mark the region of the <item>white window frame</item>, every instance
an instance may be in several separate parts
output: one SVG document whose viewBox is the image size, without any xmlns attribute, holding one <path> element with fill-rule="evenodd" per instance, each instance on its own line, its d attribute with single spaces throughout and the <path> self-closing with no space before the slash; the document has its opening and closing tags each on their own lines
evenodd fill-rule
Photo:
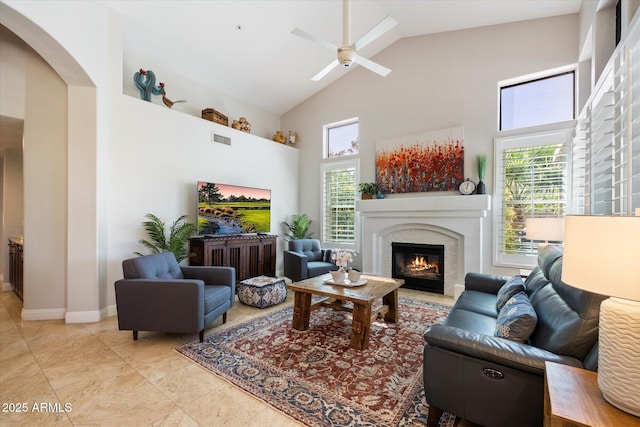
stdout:
<svg viewBox="0 0 640 427">
<path fill-rule="evenodd" d="M 320 178 L 321 184 L 321 238 L 323 247 L 351 249 L 358 252 L 360 235 L 359 217 L 355 209 L 355 203 L 357 199 L 357 191 L 359 182 L 360 160 L 352 156 L 345 156 L 331 158 L 325 161 L 321 165 L 321 174 Z M 354 199 L 354 241 L 350 243 L 348 242 L 336 242 L 327 240 L 326 231 L 326 220 L 327 214 L 325 211 L 325 196 L 326 192 L 325 185 L 325 173 L 331 171 L 339 170 L 355 168 Z"/>
<path fill-rule="evenodd" d="M 570 181 L 571 158 L 570 153 L 573 136 L 574 121 L 564 122 L 564 127 L 560 129 L 494 138 L 494 167 L 495 193 L 493 211 L 493 265 L 516 268 L 535 268 L 537 255 L 534 250 L 531 254 L 523 255 L 508 254 L 502 251 L 503 243 L 502 225 L 503 217 L 503 168 L 503 151 L 507 149 L 529 147 L 561 143 L 565 144 L 567 152 L 566 180 L 565 184 L 567 205 L 566 210 L 570 209 Z"/>
<path fill-rule="evenodd" d="M 576 86 L 578 80 L 577 65 L 569 65 L 530 74 L 498 82 L 497 99 L 497 104 L 498 108 L 497 115 L 497 129 L 501 132 L 535 132 L 536 129 L 559 126 L 570 121 L 574 121 L 577 116 L 577 109 L 578 95 Z M 555 122 L 505 130 L 501 130 L 502 110 L 502 89 L 511 86 L 526 84 L 564 74 L 573 73 L 574 79 L 573 108 L 573 120 L 565 121 Z"/>
<path fill-rule="evenodd" d="M 359 149 L 358 153 L 341 155 L 342 156 L 329 157 L 328 148 L 329 141 L 328 134 L 330 129 L 357 123 L 359 127 L 359 117 L 354 117 L 348 119 L 324 125 L 323 130 L 322 158 L 327 160 L 332 159 L 339 159 L 347 157 L 352 157 L 359 156 Z"/>
</svg>

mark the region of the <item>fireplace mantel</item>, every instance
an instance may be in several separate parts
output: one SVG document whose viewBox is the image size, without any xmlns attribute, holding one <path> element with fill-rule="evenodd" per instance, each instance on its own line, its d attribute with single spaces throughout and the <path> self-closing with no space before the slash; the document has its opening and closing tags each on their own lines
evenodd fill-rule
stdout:
<svg viewBox="0 0 640 427">
<path fill-rule="evenodd" d="M 386 198 L 384 199 L 356 200 L 356 211 L 365 216 L 373 214 L 382 214 L 386 213 L 401 214 L 406 214 L 406 216 L 414 216 L 418 211 L 427 216 L 437 216 L 448 215 L 466 217 L 485 217 L 490 209 L 491 203 L 491 199 L 490 195 L 471 195 L 467 196 L 459 195 L 445 195 L 443 196 L 407 197 Z"/>
<path fill-rule="evenodd" d="M 483 272 L 483 244 L 485 218 L 491 208 L 491 195 L 472 195 L 468 196 L 448 194 L 444 195 L 416 197 L 391 197 L 383 199 L 361 200 L 356 201 L 356 209 L 360 217 L 361 229 L 361 240 L 360 245 L 363 263 L 362 267 L 365 272 L 385 276 L 391 276 L 391 242 L 445 244 L 445 295 L 455 296 L 463 285 L 465 272 Z"/>
</svg>

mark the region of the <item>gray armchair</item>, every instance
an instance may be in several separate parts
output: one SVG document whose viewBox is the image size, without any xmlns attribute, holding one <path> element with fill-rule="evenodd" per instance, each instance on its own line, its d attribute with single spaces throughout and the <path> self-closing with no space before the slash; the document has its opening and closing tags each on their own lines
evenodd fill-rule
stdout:
<svg viewBox="0 0 640 427">
<path fill-rule="evenodd" d="M 226 324 L 226 312 L 233 306 L 235 299 L 235 268 L 228 267 L 179 266 L 172 252 L 166 252 L 126 260 L 122 262 L 124 278 L 115 282 L 115 290 L 119 330 L 133 330 L 133 339 L 137 340 L 139 330 L 181 333 L 199 333 L 200 342 L 204 341 L 204 327 L 222 315 Z"/>
<path fill-rule="evenodd" d="M 339 269 L 331 260 L 331 249 L 324 250 L 321 248 L 320 241 L 316 239 L 299 239 L 289 241 L 289 250 L 284 251 L 284 274 L 295 282 L 327 273 Z"/>
</svg>

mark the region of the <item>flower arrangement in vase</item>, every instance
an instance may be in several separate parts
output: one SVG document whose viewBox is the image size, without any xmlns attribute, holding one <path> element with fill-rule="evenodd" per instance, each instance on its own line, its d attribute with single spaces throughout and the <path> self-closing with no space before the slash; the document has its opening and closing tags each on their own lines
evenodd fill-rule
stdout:
<svg viewBox="0 0 640 427">
<path fill-rule="evenodd" d="M 333 281 L 337 283 L 344 282 L 346 276 L 346 272 L 345 270 L 349 262 L 353 262 L 353 258 L 356 254 L 355 252 L 350 250 L 344 249 L 340 249 L 338 250 L 332 251 L 331 258 L 339 268 L 337 271 L 331 271 Z"/>
</svg>

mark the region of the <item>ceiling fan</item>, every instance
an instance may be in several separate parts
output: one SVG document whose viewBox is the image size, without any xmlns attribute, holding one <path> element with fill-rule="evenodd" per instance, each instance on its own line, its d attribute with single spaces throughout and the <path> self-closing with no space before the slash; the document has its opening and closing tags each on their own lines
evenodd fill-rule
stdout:
<svg viewBox="0 0 640 427">
<path fill-rule="evenodd" d="M 359 40 L 352 44 L 351 42 L 350 19 L 350 0 L 343 0 L 343 45 L 338 47 L 331 43 L 308 33 L 296 27 L 291 33 L 316 43 L 333 50 L 337 52 L 337 58 L 312 78 L 315 81 L 319 81 L 335 67 L 339 64 L 346 68 L 351 66 L 356 63 L 384 77 L 391 72 L 391 70 L 357 54 L 357 51 L 381 36 L 394 27 L 398 22 L 390 16 L 386 17 L 363 36 Z"/>
</svg>

